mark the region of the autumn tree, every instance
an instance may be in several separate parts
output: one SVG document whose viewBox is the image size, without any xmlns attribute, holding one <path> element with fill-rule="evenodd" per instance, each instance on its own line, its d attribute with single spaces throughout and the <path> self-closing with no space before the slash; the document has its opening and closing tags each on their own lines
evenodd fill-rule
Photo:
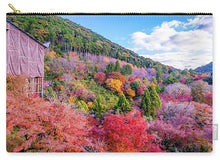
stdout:
<svg viewBox="0 0 220 160">
<path fill-rule="evenodd" d="M 120 94 L 121 92 L 121 88 L 122 82 L 120 80 L 114 79 L 108 79 L 104 82 L 106 83 L 106 88 L 110 89 L 112 92 L 115 92 Z"/>
<path fill-rule="evenodd" d="M 106 77 L 105 73 L 101 72 L 99 72 L 95 74 L 95 78 L 96 82 L 98 82 L 101 86 L 103 84 L 106 78 Z"/>
<path fill-rule="evenodd" d="M 122 114 L 123 113 L 127 113 L 132 110 L 133 110 L 133 109 L 130 104 L 127 100 L 124 94 L 122 94 L 124 93 L 120 94 L 119 99 L 117 103 L 114 107 L 113 109 L 115 113 L 116 112 L 117 113 L 118 112 Z"/>
</svg>

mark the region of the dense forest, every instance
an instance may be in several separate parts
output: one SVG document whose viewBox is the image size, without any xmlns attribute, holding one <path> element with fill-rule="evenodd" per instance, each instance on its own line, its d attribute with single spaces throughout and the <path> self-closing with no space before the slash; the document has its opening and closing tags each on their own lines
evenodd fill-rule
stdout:
<svg viewBox="0 0 220 160">
<path fill-rule="evenodd" d="M 90 30 L 57 16 L 41 16 L 9 15 L 7 18 L 42 43 L 51 41 L 50 50 L 44 55 L 44 81 L 43 86 L 44 96 L 40 97 L 36 94 L 31 94 L 31 86 L 24 75 L 16 77 L 7 74 L 7 124 L 6 128 L 7 134 L 7 151 L 12 152 L 212 152 L 212 75 L 208 73 L 198 73 L 192 70 L 185 70 L 181 71 L 141 57 L 131 51 L 117 45 Z"/>
</svg>

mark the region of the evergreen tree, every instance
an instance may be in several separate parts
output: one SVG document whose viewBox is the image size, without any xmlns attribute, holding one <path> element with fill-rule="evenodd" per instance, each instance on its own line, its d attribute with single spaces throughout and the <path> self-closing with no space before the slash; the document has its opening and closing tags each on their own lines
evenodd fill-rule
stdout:
<svg viewBox="0 0 220 160">
<path fill-rule="evenodd" d="M 130 104 L 127 100 L 124 94 L 122 94 L 124 93 L 120 94 L 119 99 L 117 105 L 115 105 L 113 109 L 115 113 L 118 112 L 121 114 L 126 112 L 127 113 L 132 110 L 133 110 L 133 109 Z"/>
<path fill-rule="evenodd" d="M 162 71 L 161 67 L 157 67 L 156 78 L 157 82 L 159 83 L 162 79 L 163 78 Z"/>
<path fill-rule="evenodd" d="M 120 70 L 121 70 L 119 61 L 117 59 L 115 67 L 115 72 L 120 72 Z"/>
<path fill-rule="evenodd" d="M 159 84 L 157 84 L 155 89 L 156 89 L 157 94 L 158 93 L 161 93 L 161 90 Z"/>
<path fill-rule="evenodd" d="M 106 105 L 102 104 L 102 98 L 100 94 L 93 103 L 93 105 L 90 109 L 95 115 L 96 118 L 102 118 L 104 115 L 106 111 Z"/>
<path fill-rule="evenodd" d="M 151 104 L 151 100 L 150 93 L 148 89 L 146 89 L 142 98 L 141 103 L 139 107 L 144 110 L 144 115 L 147 117 L 151 116 L 150 115 Z"/>
<path fill-rule="evenodd" d="M 151 101 L 152 102 L 151 105 L 155 108 L 160 109 L 161 107 L 161 103 L 159 95 L 158 95 L 154 86 L 150 86 L 150 91 L 151 89 L 150 93 Z"/>
<path fill-rule="evenodd" d="M 159 93 L 163 93 L 165 90 L 165 85 L 163 85 L 161 89 L 161 92 Z"/>
<path fill-rule="evenodd" d="M 156 86 L 157 82 L 157 81 L 155 77 L 152 77 L 152 81 Z"/>
<path fill-rule="evenodd" d="M 132 74 L 132 68 L 128 63 L 127 65 L 123 65 L 122 69 L 121 70 L 121 74 L 125 75 L 129 75 Z"/>
<path fill-rule="evenodd" d="M 144 76 L 143 81 L 147 84 L 145 85 L 149 85 L 149 82 L 147 78 L 145 77 Z"/>
<path fill-rule="evenodd" d="M 154 86 L 151 85 L 149 89 L 150 89 L 150 93 L 148 89 L 146 89 L 141 101 L 140 108 L 144 110 L 144 115 L 147 117 L 152 117 L 154 121 L 156 119 L 155 115 L 156 113 L 156 109 L 160 109 L 161 105 L 161 102 L 159 97 Z"/>
<path fill-rule="evenodd" d="M 110 62 L 106 67 L 106 73 L 114 72 L 115 68 L 115 66 L 113 62 Z"/>
<path fill-rule="evenodd" d="M 95 64 L 94 72 L 94 76 L 98 71 L 98 64 Z"/>
<path fill-rule="evenodd" d="M 87 112 L 89 110 L 87 105 L 83 100 L 79 100 L 81 101 L 77 101 L 79 102 L 77 103 L 81 110 L 85 112 Z"/>
</svg>

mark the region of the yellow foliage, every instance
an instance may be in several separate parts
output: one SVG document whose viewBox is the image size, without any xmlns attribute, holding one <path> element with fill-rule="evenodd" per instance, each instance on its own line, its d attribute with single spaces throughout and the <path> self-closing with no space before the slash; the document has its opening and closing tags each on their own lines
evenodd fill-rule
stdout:
<svg viewBox="0 0 220 160">
<path fill-rule="evenodd" d="M 75 102 L 75 97 L 71 96 L 70 97 L 68 100 L 69 105 L 70 104 L 74 104 Z"/>
<path fill-rule="evenodd" d="M 93 106 L 93 102 L 88 102 L 87 105 L 89 108 Z"/>
<path fill-rule="evenodd" d="M 126 52 L 122 52 L 122 56 L 126 57 L 130 57 L 129 56 Z"/>
<path fill-rule="evenodd" d="M 53 59 L 56 57 L 56 52 L 52 50 L 52 51 L 46 53 L 47 56 Z"/>
<path fill-rule="evenodd" d="M 120 93 L 121 92 L 121 88 L 122 82 L 120 80 L 114 79 L 107 79 L 105 83 L 106 83 L 107 88 L 114 92 L 116 92 Z"/>
</svg>

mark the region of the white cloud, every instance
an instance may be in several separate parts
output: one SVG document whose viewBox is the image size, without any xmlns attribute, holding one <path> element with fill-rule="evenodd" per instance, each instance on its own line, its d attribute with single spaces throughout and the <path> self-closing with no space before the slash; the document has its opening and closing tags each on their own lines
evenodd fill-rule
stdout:
<svg viewBox="0 0 220 160">
<path fill-rule="evenodd" d="M 155 27 L 153 31 L 149 34 L 142 32 L 136 32 L 131 35 L 132 43 L 134 44 L 134 48 L 139 49 L 135 51 L 142 50 L 147 52 L 151 51 L 161 51 L 165 52 L 161 54 L 156 54 L 149 57 L 153 59 L 161 62 L 165 64 L 171 65 L 178 68 L 184 69 L 185 67 L 190 68 L 189 65 L 193 68 L 206 64 L 204 62 L 211 62 L 212 52 L 212 16 L 197 16 L 193 19 L 189 19 L 186 23 L 174 20 L 169 22 L 164 22 L 159 26 Z M 178 27 L 184 27 L 189 30 L 186 31 L 180 31 L 176 29 Z"/>
<path fill-rule="evenodd" d="M 150 55 L 140 55 L 144 57 L 153 59 L 154 61 L 158 61 L 164 64 L 173 66 L 174 67 L 181 69 L 186 69 L 186 68 L 190 69 L 190 68 L 194 69 L 198 67 L 198 66 L 205 65 L 212 61 L 212 56 L 209 52 L 197 55 L 187 52 L 165 52 L 165 53 Z"/>
</svg>

